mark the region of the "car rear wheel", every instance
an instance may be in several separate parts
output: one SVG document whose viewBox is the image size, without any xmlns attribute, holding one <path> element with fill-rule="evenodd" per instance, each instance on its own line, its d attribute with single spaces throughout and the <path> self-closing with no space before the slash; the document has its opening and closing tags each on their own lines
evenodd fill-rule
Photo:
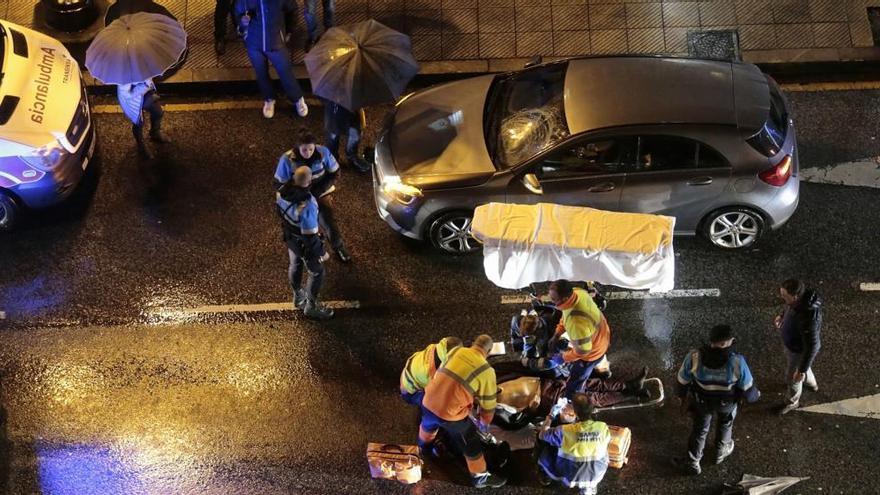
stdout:
<svg viewBox="0 0 880 495">
<path fill-rule="evenodd" d="M 764 220 L 760 214 L 747 208 L 733 207 L 719 210 L 709 215 L 703 223 L 703 234 L 714 246 L 725 249 L 742 249 L 754 246 L 764 231 Z"/>
<path fill-rule="evenodd" d="M 430 233 L 430 238 L 433 245 L 448 254 L 461 255 L 472 253 L 477 251 L 480 247 L 479 243 L 471 235 L 472 214 L 468 212 L 454 212 L 442 215 L 431 224 Z"/>
<path fill-rule="evenodd" d="M 19 208 L 16 202 L 8 195 L 1 191 L 0 192 L 0 232 L 11 231 L 17 222 L 19 215 Z"/>
</svg>

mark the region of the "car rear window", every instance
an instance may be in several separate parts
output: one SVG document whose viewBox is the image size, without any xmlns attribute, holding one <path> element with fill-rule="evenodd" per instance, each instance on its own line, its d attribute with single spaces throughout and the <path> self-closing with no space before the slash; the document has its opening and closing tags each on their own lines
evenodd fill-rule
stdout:
<svg viewBox="0 0 880 495">
<path fill-rule="evenodd" d="M 768 157 L 775 156 L 782 147 L 785 141 L 788 125 L 788 117 L 784 100 L 778 86 L 773 80 L 768 78 L 770 94 L 770 106 L 768 118 L 758 133 L 747 139 L 748 143 L 759 152 Z"/>
</svg>

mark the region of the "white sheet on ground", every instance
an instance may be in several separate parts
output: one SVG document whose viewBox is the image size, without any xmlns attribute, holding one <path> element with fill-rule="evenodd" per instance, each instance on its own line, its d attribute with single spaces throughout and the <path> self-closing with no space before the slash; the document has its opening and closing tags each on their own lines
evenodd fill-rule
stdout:
<svg viewBox="0 0 880 495">
<path fill-rule="evenodd" d="M 674 289 L 674 256 L 672 238 L 675 219 L 669 216 L 614 212 L 544 203 L 525 205 L 490 203 L 476 208 L 472 225 L 472 234 L 483 246 L 485 271 L 488 278 L 499 287 L 513 289 L 525 287 L 532 283 L 559 279 L 586 280 L 633 289 L 648 289 L 655 293 Z"/>
</svg>

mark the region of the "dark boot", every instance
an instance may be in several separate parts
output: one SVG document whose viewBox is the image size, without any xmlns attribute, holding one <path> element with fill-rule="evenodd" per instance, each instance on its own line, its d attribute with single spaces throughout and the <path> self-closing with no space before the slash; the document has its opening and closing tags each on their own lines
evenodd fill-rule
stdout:
<svg viewBox="0 0 880 495">
<path fill-rule="evenodd" d="M 633 379 L 626 382 L 625 387 L 625 392 L 641 397 L 646 397 L 649 395 L 647 390 L 645 388 L 645 383 L 648 376 L 648 368 L 644 367 L 640 375 Z"/>
<path fill-rule="evenodd" d="M 133 129 L 133 133 L 136 143 L 138 153 L 142 158 L 149 159 L 153 158 L 152 154 L 146 145 L 143 134 L 142 129 L 135 128 Z"/>
<path fill-rule="evenodd" d="M 505 485 L 507 481 L 504 477 L 493 473 L 488 472 L 476 475 L 472 475 L 473 486 L 478 489 L 487 488 L 499 488 Z"/>
</svg>

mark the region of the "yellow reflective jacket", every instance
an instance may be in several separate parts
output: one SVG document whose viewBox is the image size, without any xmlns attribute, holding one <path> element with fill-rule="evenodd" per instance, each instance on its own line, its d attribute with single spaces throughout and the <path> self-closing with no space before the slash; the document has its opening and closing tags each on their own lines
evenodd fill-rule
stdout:
<svg viewBox="0 0 880 495">
<path fill-rule="evenodd" d="M 610 330 L 604 317 L 588 292 L 580 287 L 573 289 L 573 296 L 558 308 L 562 311 L 560 323 L 557 329 L 557 335 L 567 331 L 571 347 L 565 360 L 569 361 L 577 359 L 591 361 L 599 358 L 606 353 L 610 339 Z"/>
<path fill-rule="evenodd" d="M 606 423 L 598 421 L 588 420 L 562 426 L 562 444 L 558 452 L 559 456 L 568 460 L 580 463 L 605 459 L 608 454 L 608 445 L 610 441 L 610 431 Z"/>
<path fill-rule="evenodd" d="M 439 370 L 426 387 L 423 406 L 442 419 L 449 421 L 455 421 L 466 418 L 471 409 L 475 399 L 478 403 L 482 411 L 494 413 L 496 401 L 497 388 L 495 372 L 481 352 L 472 348 L 458 348 L 451 350 L 447 361 Z"/>
<path fill-rule="evenodd" d="M 436 344 L 430 344 L 423 350 L 413 353 L 408 359 L 400 377 L 400 389 L 408 393 L 413 394 L 425 388 L 438 369 L 447 361 L 449 348 L 448 350 L 447 338 L 443 338 Z"/>
</svg>

